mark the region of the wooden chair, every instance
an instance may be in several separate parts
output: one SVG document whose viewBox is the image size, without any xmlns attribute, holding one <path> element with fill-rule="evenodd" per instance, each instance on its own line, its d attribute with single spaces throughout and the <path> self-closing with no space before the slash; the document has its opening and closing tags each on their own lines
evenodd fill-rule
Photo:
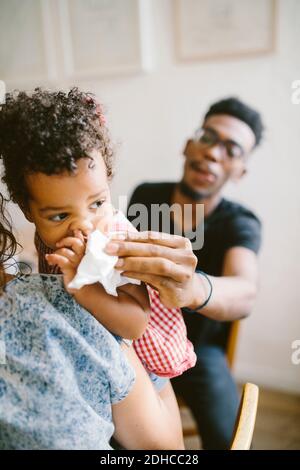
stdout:
<svg viewBox="0 0 300 470">
<path fill-rule="evenodd" d="M 251 445 L 255 425 L 258 402 L 259 390 L 257 386 L 251 383 L 246 383 L 243 388 L 243 391 L 240 403 L 239 411 L 237 416 L 234 433 L 231 445 L 229 450 L 249 450 Z"/>
<path fill-rule="evenodd" d="M 235 320 L 237 321 L 232 322 L 228 339 L 226 350 L 227 361 L 230 369 L 232 369 L 236 353 L 237 345 L 238 334 L 240 325 L 240 320 Z"/>
<path fill-rule="evenodd" d="M 226 355 L 228 364 L 230 369 L 232 368 L 234 362 L 236 351 L 238 334 L 240 322 L 237 320 L 232 323 L 229 334 L 226 350 Z M 196 436 L 198 433 L 196 423 L 191 425 L 183 428 L 183 433 L 184 437 Z M 182 397 L 177 395 L 176 397 L 177 399 L 178 405 L 180 409 L 187 407 Z"/>
</svg>

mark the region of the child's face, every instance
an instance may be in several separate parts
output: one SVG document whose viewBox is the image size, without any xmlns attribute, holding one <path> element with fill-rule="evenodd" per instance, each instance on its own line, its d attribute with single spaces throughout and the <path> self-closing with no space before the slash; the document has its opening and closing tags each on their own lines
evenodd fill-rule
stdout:
<svg viewBox="0 0 300 470">
<path fill-rule="evenodd" d="M 111 221 L 113 214 L 105 164 L 99 152 L 94 152 L 92 161 L 88 159 L 81 159 L 77 161 L 77 170 L 72 175 L 66 172 L 58 175 L 47 175 L 43 173 L 35 173 L 27 176 L 26 181 L 30 197 L 26 217 L 35 224 L 38 233 L 43 242 L 52 249 L 56 249 L 56 243 L 66 236 L 74 236 L 76 231 L 80 230 L 85 237 L 97 228 L 105 232 Z"/>
</svg>

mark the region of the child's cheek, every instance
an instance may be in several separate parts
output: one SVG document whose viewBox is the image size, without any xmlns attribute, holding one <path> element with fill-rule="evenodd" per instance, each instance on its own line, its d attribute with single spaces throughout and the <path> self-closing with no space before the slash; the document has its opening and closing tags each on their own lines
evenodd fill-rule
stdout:
<svg viewBox="0 0 300 470">
<path fill-rule="evenodd" d="M 46 228 L 46 226 L 39 227 L 38 232 L 40 237 L 46 245 L 48 247 L 54 250 L 57 250 L 56 243 L 61 240 L 68 235 L 65 231 L 58 227 L 54 227 L 49 224 L 48 223 Z"/>
</svg>

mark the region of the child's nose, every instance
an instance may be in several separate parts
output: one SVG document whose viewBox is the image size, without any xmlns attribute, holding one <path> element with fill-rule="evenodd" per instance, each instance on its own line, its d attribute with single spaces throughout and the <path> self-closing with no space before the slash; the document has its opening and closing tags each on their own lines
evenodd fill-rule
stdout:
<svg viewBox="0 0 300 470">
<path fill-rule="evenodd" d="M 92 221 L 88 219 L 78 219 L 72 223 L 70 227 L 70 231 L 74 233 L 74 232 L 79 230 L 84 236 L 88 236 L 94 229 L 94 227 Z"/>
</svg>

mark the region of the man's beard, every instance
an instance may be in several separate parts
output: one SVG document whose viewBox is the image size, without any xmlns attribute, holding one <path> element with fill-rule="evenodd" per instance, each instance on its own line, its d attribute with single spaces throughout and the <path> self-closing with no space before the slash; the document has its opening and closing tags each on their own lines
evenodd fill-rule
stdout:
<svg viewBox="0 0 300 470">
<path fill-rule="evenodd" d="M 192 188 L 182 179 L 179 183 L 179 189 L 182 194 L 187 197 L 191 199 L 196 202 L 198 202 L 206 198 L 207 196 L 208 195 L 202 192 L 198 191 L 197 191 Z"/>
</svg>

